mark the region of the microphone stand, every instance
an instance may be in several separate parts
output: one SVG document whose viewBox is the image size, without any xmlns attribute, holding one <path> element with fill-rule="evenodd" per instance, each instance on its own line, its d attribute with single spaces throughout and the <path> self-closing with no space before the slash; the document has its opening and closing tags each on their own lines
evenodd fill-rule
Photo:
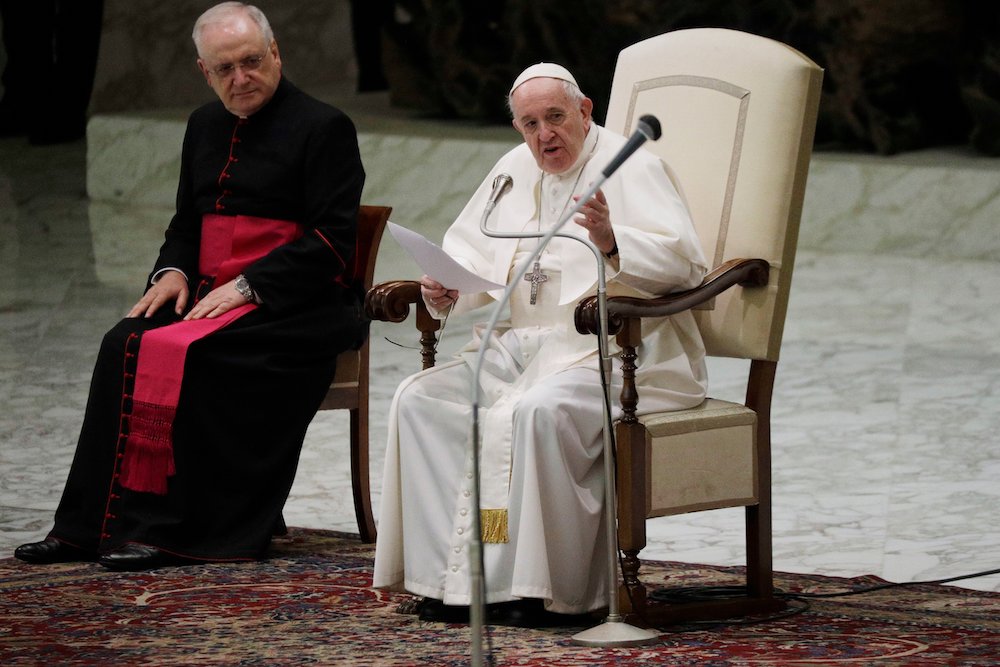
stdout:
<svg viewBox="0 0 1000 667">
<path fill-rule="evenodd" d="M 605 423 L 603 434 L 603 446 L 605 478 L 605 514 L 608 546 L 607 567 L 609 602 L 609 613 L 602 624 L 573 636 L 573 641 L 581 645 L 614 647 L 646 644 L 656 639 L 657 633 L 627 624 L 619 613 L 618 578 L 617 504 L 611 435 L 612 416 L 610 412 L 610 402 L 606 395 L 603 404 Z M 611 374 L 611 359 L 606 346 L 608 337 L 606 280 L 603 254 L 590 240 L 559 231 L 599 190 L 610 175 L 610 169 L 606 175 L 603 171 L 599 178 L 555 226 L 543 235 L 538 233 L 510 233 L 490 231 L 485 226 L 493 207 L 488 205 L 481 220 L 481 231 L 487 236 L 499 238 L 542 238 L 535 250 L 519 266 L 514 277 L 508 284 L 501 299 L 493 309 L 486 333 L 492 332 L 513 291 L 553 237 L 558 236 L 578 241 L 587 246 L 596 257 L 598 272 L 598 309 L 600 324 L 598 340 L 599 361 L 606 378 Z M 484 615 L 484 582 L 482 554 L 482 540 L 478 509 L 480 500 L 478 412 L 480 397 L 479 379 L 487 345 L 482 345 L 478 351 L 474 373 L 473 432 L 473 506 L 477 508 L 473 522 L 474 535 L 470 551 L 472 582 L 473 586 L 470 619 L 473 635 L 473 665 L 479 665 L 477 658 L 481 661 L 481 632 Z"/>
</svg>

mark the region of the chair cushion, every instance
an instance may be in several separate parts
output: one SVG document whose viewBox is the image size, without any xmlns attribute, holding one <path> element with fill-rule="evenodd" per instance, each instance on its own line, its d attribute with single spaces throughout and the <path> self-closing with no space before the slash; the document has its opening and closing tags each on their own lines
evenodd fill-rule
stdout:
<svg viewBox="0 0 1000 667">
<path fill-rule="evenodd" d="M 647 480 L 648 495 L 647 504 L 649 517 L 670 515 L 715 508 L 753 505 L 757 503 L 756 430 L 757 416 L 755 412 L 740 404 L 713 399 L 708 399 L 693 409 L 647 415 L 639 418 L 649 434 L 648 470 L 657 472 Z"/>
</svg>

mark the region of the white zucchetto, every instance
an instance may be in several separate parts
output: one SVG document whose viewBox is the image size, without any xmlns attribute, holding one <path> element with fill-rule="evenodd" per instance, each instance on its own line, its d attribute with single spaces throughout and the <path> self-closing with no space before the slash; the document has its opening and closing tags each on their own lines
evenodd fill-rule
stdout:
<svg viewBox="0 0 1000 667">
<path fill-rule="evenodd" d="M 531 66 L 524 70 L 516 79 L 510 89 L 509 94 L 513 93 L 515 89 L 525 82 L 531 79 L 540 77 L 557 79 L 569 82 L 579 87 L 574 77 L 566 68 L 556 64 L 543 62 Z"/>
</svg>

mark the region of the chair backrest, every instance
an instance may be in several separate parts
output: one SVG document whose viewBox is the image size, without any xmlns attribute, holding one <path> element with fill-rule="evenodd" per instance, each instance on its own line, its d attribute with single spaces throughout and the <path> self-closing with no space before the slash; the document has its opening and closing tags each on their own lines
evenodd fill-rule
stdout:
<svg viewBox="0 0 1000 667">
<path fill-rule="evenodd" d="M 356 238 L 356 249 L 350 273 L 352 286 L 358 289 L 359 294 L 365 294 L 372 287 L 377 255 L 382 235 L 391 212 L 391 207 L 363 205 L 359 208 Z M 367 338 L 360 348 L 347 350 L 339 355 L 334 383 L 338 385 L 358 382 L 362 373 L 367 373 Z"/>
<path fill-rule="evenodd" d="M 377 255 L 382 235 L 391 212 L 391 207 L 367 205 L 360 205 L 358 216 L 356 247 L 351 274 L 351 283 L 365 293 L 372 287 Z"/>
<path fill-rule="evenodd" d="M 659 141 L 644 145 L 667 163 L 688 203 L 708 262 L 712 268 L 731 258 L 763 258 L 772 266 L 767 289 L 730 289 L 696 314 L 709 355 L 778 361 L 822 80 L 822 69 L 804 55 L 780 42 L 734 30 L 708 28 L 673 31 L 638 43 L 621 51 L 615 70 L 606 127 L 629 136 L 642 114 L 658 117 L 664 133 Z"/>
</svg>

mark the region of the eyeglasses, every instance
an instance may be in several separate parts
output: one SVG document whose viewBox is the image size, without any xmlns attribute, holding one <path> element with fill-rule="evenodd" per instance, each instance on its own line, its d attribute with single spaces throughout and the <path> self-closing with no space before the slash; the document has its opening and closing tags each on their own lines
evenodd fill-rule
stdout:
<svg viewBox="0 0 1000 667">
<path fill-rule="evenodd" d="M 237 68 L 245 72 L 253 71 L 258 69 L 269 51 L 265 51 L 263 54 L 249 57 L 243 59 L 236 64 L 230 63 L 224 63 L 209 70 L 222 80 L 234 74 Z"/>
</svg>

